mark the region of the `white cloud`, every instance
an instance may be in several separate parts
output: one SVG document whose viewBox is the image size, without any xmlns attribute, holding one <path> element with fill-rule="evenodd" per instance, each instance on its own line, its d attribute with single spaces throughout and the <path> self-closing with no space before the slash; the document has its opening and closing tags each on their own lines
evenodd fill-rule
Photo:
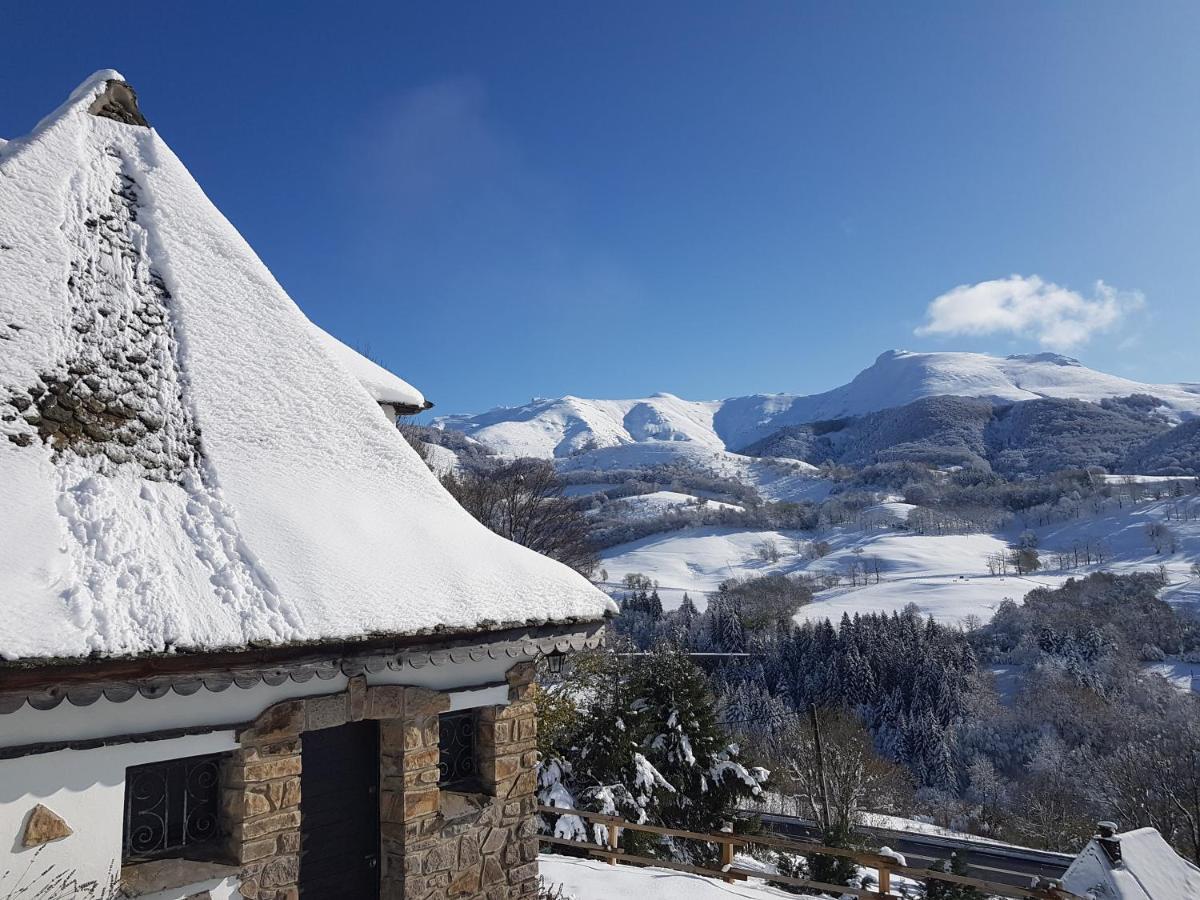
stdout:
<svg viewBox="0 0 1200 900">
<path fill-rule="evenodd" d="M 1112 329 L 1128 314 L 1144 305 L 1144 297 L 1139 291 L 1120 291 L 1100 281 L 1096 282 L 1091 297 L 1043 280 L 1038 276 L 1015 276 L 959 286 L 933 300 L 926 310 L 927 322 L 915 330 L 918 336 L 979 336 L 1004 333 L 1036 339 L 1042 346 L 1057 350 L 1067 350 L 1087 342 L 1093 335 Z"/>
</svg>

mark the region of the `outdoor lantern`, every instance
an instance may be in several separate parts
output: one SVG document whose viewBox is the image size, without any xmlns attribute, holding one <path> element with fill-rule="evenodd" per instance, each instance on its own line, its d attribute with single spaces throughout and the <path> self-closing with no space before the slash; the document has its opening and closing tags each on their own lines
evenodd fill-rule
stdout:
<svg viewBox="0 0 1200 900">
<path fill-rule="evenodd" d="M 548 673 L 558 675 L 562 674 L 566 656 L 567 655 L 563 652 L 556 649 L 544 655 L 547 665 Z"/>
</svg>

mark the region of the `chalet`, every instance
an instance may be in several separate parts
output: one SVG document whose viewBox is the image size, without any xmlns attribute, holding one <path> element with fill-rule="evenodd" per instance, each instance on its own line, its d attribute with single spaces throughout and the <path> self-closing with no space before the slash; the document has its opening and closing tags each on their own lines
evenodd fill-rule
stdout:
<svg viewBox="0 0 1200 900">
<path fill-rule="evenodd" d="M 536 892 L 534 661 L 596 643 L 612 604 L 579 574 L 490 533 L 458 507 L 396 430 L 393 415 L 428 405 L 418 390 L 314 328 L 144 118 L 133 90 L 116 71 L 90 77 L 28 135 L 0 145 L 0 830 L 0 897 L 301 898 L 511 898 Z"/>
</svg>

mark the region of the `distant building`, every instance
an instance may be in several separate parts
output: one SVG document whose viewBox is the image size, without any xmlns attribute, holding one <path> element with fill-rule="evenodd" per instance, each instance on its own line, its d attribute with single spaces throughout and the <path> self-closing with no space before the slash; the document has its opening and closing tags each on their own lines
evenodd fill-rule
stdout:
<svg viewBox="0 0 1200 900">
<path fill-rule="evenodd" d="M 393 417 L 428 405 L 418 390 L 314 328 L 144 119 L 133 91 L 116 72 L 92 76 L 27 137 L 0 144 L 0 834 L 0 896 L 76 897 L 223 898 L 511 898 L 536 890 L 534 663 L 537 655 L 595 644 L 612 602 L 572 570 L 491 534 L 453 501 L 395 429 Z M 239 135 L 224 135 L 233 154 Z"/>
<path fill-rule="evenodd" d="M 1113 823 L 1101 823 L 1099 834 L 1085 847 L 1063 876 L 1062 888 L 1090 900 L 1197 900 L 1200 896 L 1200 868 L 1179 856 L 1154 828 L 1143 828 L 1118 834 Z"/>
</svg>

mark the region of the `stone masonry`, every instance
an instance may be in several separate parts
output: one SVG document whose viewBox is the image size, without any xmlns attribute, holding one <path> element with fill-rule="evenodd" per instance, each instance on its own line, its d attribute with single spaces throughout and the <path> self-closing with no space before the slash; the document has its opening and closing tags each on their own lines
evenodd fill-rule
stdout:
<svg viewBox="0 0 1200 900">
<path fill-rule="evenodd" d="M 510 705 L 484 708 L 479 713 L 478 749 L 482 794 L 454 794 L 437 790 L 437 714 L 428 708 L 406 710 L 402 745 L 391 744 L 403 774 L 403 800 L 385 808 L 385 841 L 387 865 L 401 864 L 404 879 L 384 878 L 383 900 L 441 900 L 447 898 L 502 900 L 532 895 L 537 891 L 536 782 L 536 722 L 532 697 L 533 664 L 524 662 L 509 671 Z"/>
<path fill-rule="evenodd" d="M 229 855 L 241 868 L 241 894 L 249 900 L 297 900 L 300 869 L 301 773 L 303 732 L 368 719 L 380 720 L 380 754 L 381 896 L 386 900 L 507 900 L 532 895 L 537 891 L 536 784 L 536 723 L 532 699 L 534 664 L 522 662 L 508 671 L 510 704 L 480 709 L 477 748 L 482 793 L 454 793 L 438 789 L 439 715 L 450 707 L 449 696 L 419 687 L 367 686 L 362 676 L 350 680 L 349 690 L 340 693 L 285 701 L 268 708 L 239 736 L 240 748 L 231 755 L 224 772 L 224 811 L 229 827 Z"/>
</svg>

